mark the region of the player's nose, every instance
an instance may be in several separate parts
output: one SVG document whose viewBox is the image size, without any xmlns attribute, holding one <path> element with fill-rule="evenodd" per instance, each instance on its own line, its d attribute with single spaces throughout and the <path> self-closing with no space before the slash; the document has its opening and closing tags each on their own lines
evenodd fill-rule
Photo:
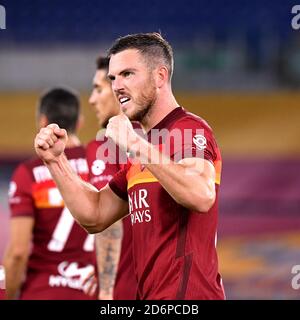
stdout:
<svg viewBox="0 0 300 320">
<path fill-rule="evenodd" d="M 91 106 L 95 105 L 96 101 L 96 93 L 94 89 L 91 93 L 91 94 L 88 101 Z"/>
</svg>

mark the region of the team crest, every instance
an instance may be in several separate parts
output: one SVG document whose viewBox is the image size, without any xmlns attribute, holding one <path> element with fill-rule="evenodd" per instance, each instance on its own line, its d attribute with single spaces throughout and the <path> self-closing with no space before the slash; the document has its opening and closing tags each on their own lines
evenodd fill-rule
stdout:
<svg viewBox="0 0 300 320">
<path fill-rule="evenodd" d="M 205 149 L 207 145 L 207 141 L 205 137 L 202 135 L 198 134 L 193 137 L 193 142 L 199 150 L 203 150 Z"/>
</svg>

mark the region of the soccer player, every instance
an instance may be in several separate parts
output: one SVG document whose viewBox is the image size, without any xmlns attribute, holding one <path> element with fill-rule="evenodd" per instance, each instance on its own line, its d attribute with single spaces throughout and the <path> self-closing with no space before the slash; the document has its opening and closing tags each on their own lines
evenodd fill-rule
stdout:
<svg viewBox="0 0 300 320">
<path fill-rule="evenodd" d="M 103 232 L 96 234 L 96 246 L 99 280 L 99 299 L 104 300 L 132 300 L 136 299 L 137 284 L 133 266 L 132 247 L 132 234 L 129 216 L 115 223 Z M 108 57 L 99 57 L 97 60 L 97 70 L 94 76 L 93 83 L 93 89 L 89 101 L 90 105 L 94 108 L 100 127 L 104 129 L 97 133 L 98 139 L 89 143 L 87 147 L 87 158 L 90 176 L 90 182 L 99 190 L 104 187 L 121 168 L 121 164 L 116 161 L 116 157 L 109 163 L 97 155 L 97 151 L 108 141 L 105 135 L 105 129 L 110 118 L 117 115 L 121 112 L 119 104 L 115 97 L 111 87 L 110 81 L 107 77 L 109 62 Z"/>
<path fill-rule="evenodd" d="M 220 152 L 211 129 L 204 120 L 186 111 L 177 102 L 172 92 L 171 81 L 173 70 L 173 59 L 172 48 L 159 33 L 142 33 L 118 38 L 109 51 L 109 77 L 123 113 L 110 119 L 106 133 L 121 149 L 127 151 L 132 158 L 124 168 L 117 173 L 107 186 L 99 191 L 82 181 L 74 174 L 63 153 L 67 137 L 67 133 L 56 124 L 51 124 L 37 135 L 35 141 L 36 152 L 48 167 L 74 217 L 91 233 L 102 231 L 115 222 L 129 213 L 132 225 L 134 265 L 138 283 L 138 298 L 143 299 L 224 299 L 224 293 L 221 277 L 218 271 L 218 261 L 216 249 L 216 240 L 221 160 Z M 134 131 L 130 120 L 139 121 L 147 134 L 144 139 Z"/>
<path fill-rule="evenodd" d="M 95 267 L 96 261 L 94 249 L 94 236 L 89 234 L 76 222 L 63 202 L 62 198 L 47 168 L 39 158 L 35 157 L 19 165 L 14 173 L 10 184 L 9 199 L 11 214 L 10 240 L 4 258 L 4 263 L 6 278 L 6 299 L 48 299 L 78 299 L 82 300 L 98 298 L 96 294 L 90 297 L 83 292 L 82 281 Z M 81 145 L 76 133 L 80 120 L 80 104 L 78 96 L 69 89 L 61 88 L 54 88 L 43 95 L 39 101 L 38 110 L 38 127 L 43 128 L 54 122 L 68 131 L 69 139 L 66 145 L 65 153 L 69 160 L 68 164 L 73 168 L 74 172 L 84 180 L 88 179 L 88 168 L 85 155 L 85 149 Z"/>
</svg>

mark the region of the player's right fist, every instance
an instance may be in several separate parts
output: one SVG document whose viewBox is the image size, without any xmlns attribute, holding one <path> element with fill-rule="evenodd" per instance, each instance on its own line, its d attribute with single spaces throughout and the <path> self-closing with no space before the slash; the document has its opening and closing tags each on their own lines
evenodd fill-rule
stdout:
<svg viewBox="0 0 300 320">
<path fill-rule="evenodd" d="M 34 142 L 35 149 L 37 154 L 44 162 L 48 163 L 54 161 L 56 161 L 59 156 L 63 153 L 68 139 L 66 129 L 60 129 L 57 124 L 50 124 L 46 127 L 41 129 L 37 135 Z"/>
</svg>

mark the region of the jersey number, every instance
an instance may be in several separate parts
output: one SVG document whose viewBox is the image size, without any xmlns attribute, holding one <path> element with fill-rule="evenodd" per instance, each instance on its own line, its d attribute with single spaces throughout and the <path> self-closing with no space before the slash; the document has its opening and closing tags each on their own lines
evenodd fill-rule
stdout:
<svg viewBox="0 0 300 320">
<path fill-rule="evenodd" d="M 66 206 L 62 211 L 61 215 L 53 232 L 52 237 L 48 245 L 48 250 L 56 252 L 62 252 L 65 246 L 71 232 L 75 220 Z M 61 203 L 62 199 L 58 189 L 54 188 L 49 189 L 49 200 L 50 204 L 57 205 Z M 94 235 L 89 234 L 86 239 L 83 246 L 83 250 L 89 252 L 94 250 Z"/>
</svg>

